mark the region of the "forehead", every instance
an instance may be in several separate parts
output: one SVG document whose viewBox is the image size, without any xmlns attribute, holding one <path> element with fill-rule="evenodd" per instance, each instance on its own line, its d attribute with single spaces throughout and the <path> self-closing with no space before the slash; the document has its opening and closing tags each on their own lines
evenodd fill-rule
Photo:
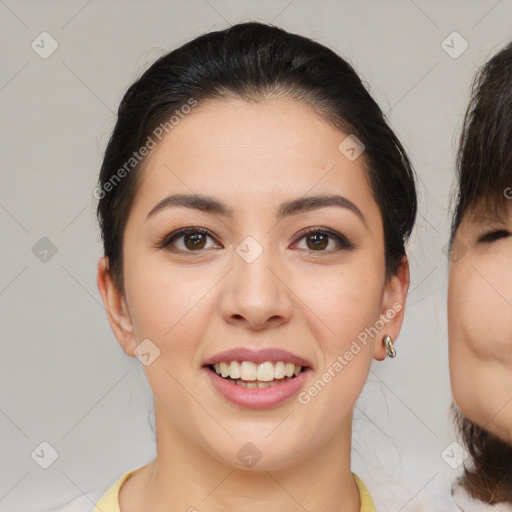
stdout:
<svg viewBox="0 0 512 512">
<path fill-rule="evenodd" d="M 502 195 L 496 194 L 492 197 L 490 197 L 473 202 L 467 209 L 463 216 L 461 226 L 468 228 L 483 228 L 494 225 L 507 224 L 512 222 L 512 200 L 508 200 Z"/>
<path fill-rule="evenodd" d="M 140 201 L 152 203 L 168 193 L 178 190 L 187 193 L 205 193 L 224 198 L 226 202 L 247 206 L 254 205 L 262 206 L 264 201 L 312 194 L 338 192 L 355 201 L 372 201 L 373 197 L 366 173 L 364 154 L 352 161 L 338 148 L 349 136 L 325 120 L 309 105 L 291 98 L 275 98 L 252 104 L 240 99 L 218 99 L 202 102 L 183 118 L 147 157 L 142 168 L 142 177 L 137 195 Z"/>
</svg>

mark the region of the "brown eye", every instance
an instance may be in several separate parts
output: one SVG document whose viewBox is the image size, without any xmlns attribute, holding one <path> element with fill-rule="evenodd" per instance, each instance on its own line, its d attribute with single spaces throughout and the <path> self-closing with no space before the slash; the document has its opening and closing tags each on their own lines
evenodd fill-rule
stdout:
<svg viewBox="0 0 512 512">
<path fill-rule="evenodd" d="M 202 233 L 193 233 L 191 234 L 187 234 L 183 235 L 183 241 L 186 248 L 192 250 L 203 249 L 205 244 L 206 239 L 206 235 Z"/>
<path fill-rule="evenodd" d="M 309 230 L 303 234 L 298 240 L 306 239 L 307 249 L 313 252 L 336 252 L 336 251 L 353 249 L 355 247 L 353 243 L 348 240 L 345 236 L 326 228 L 320 229 L 316 228 Z M 331 240 L 335 241 L 335 248 L 331 250 L 325 250 Z"/>
<path fill-rule="evenodd" d="M 325 249 L 328 245 L 329 239 L 329 235 L 321 233 L 316 233 L 306 237 L 306 240 L 311 242 L 311 245 L 308 244 L 308 248 L 314 250 L 318 250 Z"/>
<path fill-rule="evenodd" d="M 184 228 L 176 232 L 165 238 L 158 245 L 159 248 L 166 248 L 171 251 L 178 252 L 197 252 L 205 250 L 205 246 L 208 238 L 214 239 L 213 238 L 209 231 L 201 228 Z M 182 240 L 181 247 L 176 247 L 178 241 Z"/>
</svg>

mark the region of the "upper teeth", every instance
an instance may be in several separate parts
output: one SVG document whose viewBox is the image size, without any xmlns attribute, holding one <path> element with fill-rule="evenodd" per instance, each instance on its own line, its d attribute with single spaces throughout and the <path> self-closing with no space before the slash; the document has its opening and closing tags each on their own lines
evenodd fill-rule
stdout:
<svg viewBox="0 0 512 512">
<path fill-rule="evenodd" d="M 244 381 L 251 381 L 255 380 L 262 381 L 271 381 L 275 379 L 280 379 L 287 377 L 297 376 L 301 370 L 301 366 L 296 366 L 292 363 L 285 363 L 281 361 L 274 363 L 270 361 L 258 364 L 248 361 L 241 362 L 236 361 L 230 362 L 222 362 L 214 365 L 216 373 L 224 377 L 229 377 L 233 379 L 240 379 Z"/>
</svg>

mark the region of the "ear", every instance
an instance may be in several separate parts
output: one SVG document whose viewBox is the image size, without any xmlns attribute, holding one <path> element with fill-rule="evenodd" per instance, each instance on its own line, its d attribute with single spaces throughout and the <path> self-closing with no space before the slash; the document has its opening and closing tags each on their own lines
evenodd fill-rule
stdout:
<svg viewBox="0 0 512 512">
<path fill-rule="evenodd" d="M 119 291 L 114 282 L 108 268 L 108 258 L 104 257 L 99 260 L 97 270 L 97 285 L 102 298 L 110 325 L 119 343 L 127 355 L 134 357 L 134 351 L 136 344 L 132 322 L 124 294 Z"/>
<path fill-rule="evenodd" d="M 395 343 L 400 332 L 404 317 L 405 303 L 410 281 L 409 263 L 407 257 L 404 256 L 396 273 L 389 280 L 385 286 L 382 306 L 380 318 L 384 326 L 376 337 L 374 349 L 374 358 L 382 362 L 386 357 L 386 352 L 384 344 L 382 340 L 385 335 L 389 335 Z"/>
</svg>

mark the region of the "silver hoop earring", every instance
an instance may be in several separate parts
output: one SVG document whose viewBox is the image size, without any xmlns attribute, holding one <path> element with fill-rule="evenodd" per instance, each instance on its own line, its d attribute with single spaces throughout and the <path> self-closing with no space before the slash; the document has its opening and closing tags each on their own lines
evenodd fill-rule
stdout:
<svg viewBox="0 0 512 512">
<path fill-rule="evenodd" d="M 385 344 L 386 353 L 388 357 L 392 358 L 396 357 L 396 352 L 393 345 L 393 341 L 391 337 L 387 335 L 383 338 L 384 346 Z"/>
</svg>

